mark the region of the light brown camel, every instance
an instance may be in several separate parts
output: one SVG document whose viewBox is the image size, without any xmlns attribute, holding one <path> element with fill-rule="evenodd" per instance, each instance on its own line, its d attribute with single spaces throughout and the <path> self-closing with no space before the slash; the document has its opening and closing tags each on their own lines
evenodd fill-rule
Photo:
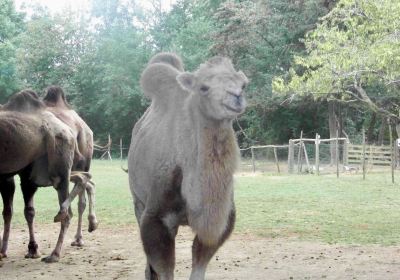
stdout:
<svg viewBox="0 0 400 280">
<path fill-rule="evenodd" d="M 62 203 L 68 199 L 70 173 L 71 171 L 76 143 L 74 135 L 70 128 L 52 114 L 46 110 L 44 103 L 40 100 L 35 92 L 28 90 L 24 90 L 10 97 L 9 101 L 4 105 L 0 111 L 0 190 L 3 200 L 4 207 L 3 214 L 5 222 L 4 229 L 4 239 L 8 240 L 2 245 L 1 254 L 5 257 L 7 248 L 12 214 L 12 204 L 15 187 L 13 176 L 17 173 L 20 177 L 26 207 L 24 213 L 27 220 L 30 232 L 33 232 L 33 225 L 32 221 L 35 213 L 33 206 L 33 196 L 38 186 L 53 186 L 57 190 L 60 207 L 59 217 L 61 217 L 61 229 L 56 246 L 51 255 L 42 260 L 48 262 L 55 262 L 59 259 L 63 241 L 69 224 L 70 218 L 66 209 L 62 207 Z M 35 258 L 37 253 L 37 245 L 30 235 L 27 257 Z"/>
<path fill-rule="evenodd" d="M 78 147 L 78 153 L 75 153 L 72 171 L 80 171 L 89 172 L 91 162 L 93 153 L 93 132 L 78 114 L 71 108 L 66 99 L 65 94 L 61 87 L 57 86 L 49 86 L 46 90 L 43 100 L 46 106 L 48 111 L 52 112 L 55 116 L 71 128 L 74 133 Z M 79 194 L 78 211 L 78 225 L 75 239 L 71 245 L 76 246 L 83 246 L 84 243 L 82 237 L 82 218 L 86 205 L 85 191 L 81 191 Z M 91 232 L 96 229 L 98 224 L 94 210 L 94 190 L 95 192 L 93 181 L 87 185 L 86 190 L 88 192 L 89 204 L 89 227 L 88 231 Z"/>
<path fill-rule="evenodd" d="M 202 64 L 194 73 L 182 72 L 183 67 L 180 58 L 173 54 L 164 53 L 152 59 L 141 75 L 141 85 L 145 95 L 151 98 L 152 102 L 149 108 L 133 129 L 128 161 L 130 187 L 134 200 L 135 212 L 140 228 L 143 247 L 147 257 L 146 279 L 172 280 L 175 266 L 175 239 L 179 225 L 189 225 L 196 235 L 193 243 L 191 280 L 204 280 L 206 268 L 211 258 L 232 232 L 235 219 L 235 210 L 233 198 L 233 175 L 239 160 L 239 151 L 236 138 L 232 126 L 232 120 L 245 111 L 246 104 L 243 94 L 244 89 L 248 81 L 244 74 L 235 70 L 228 58 L 215 57 Z"/>
</svg>

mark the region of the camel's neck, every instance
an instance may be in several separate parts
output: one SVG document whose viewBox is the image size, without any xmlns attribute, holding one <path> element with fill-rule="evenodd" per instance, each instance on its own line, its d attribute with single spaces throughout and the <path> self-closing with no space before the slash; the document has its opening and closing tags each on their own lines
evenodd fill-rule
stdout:
<svg viewBox="0 0 400 280">
<path fill-rule="evenodd" d="M 225 230 L 229 216 L 233 208 L 233 174 L 237 166 L 239 159 L 239 152 L 235 136 L 231 122 L 217 123 L 211 123 L 198 117 L 194 124 L 198 150 L 197 149 L 196 180 L 192 183 L 195 188 L 194 193 L 196 193 L 195 199 L 198 207 L 193 208 L 198 209 L 193 216 L 189 216 L 189 220 L 196 233 L 202 241 L 208 244 L 216 244 Z"/>
<path fill-rule="evenodd" d="M 60 109 L 68 110 L 69 108 L 64 102 L 63 100 L 59 100 L 55 101 L 45 101 L 45 105 L 48 107 L 54 107 Z"/>
<path fill-rule="evenodd" d="M 203 126 L 200 131 L 199 152 L 203 154 L 205 158 L 203 163 L 205 166 L 205 170 L 208 170 L 209 172 L 218 173 L 218 172 L 225 173 L 225 175 L 232 174 L 236 168 L 236 164 L 238 160 L 238 149 L 235 135 L 233 130 L 231 126 L 227 126 L 223 126 L 215 127 L 211 127 Z"/>
<path fill-rule="evenodd" d="M 230 121 L 228 122 L 212 123 L 207 120 L 201 120 L 198 138 L 199 140 L 199 158 L 201 159 L 199 168 L 202 175 L 201 176 L 204 180 L 202 183 L 203 194 L 209 198 L 211 197 L 223 199 L 224 193 L 229 191 L 232 186 L 232 182 L 233 174 L 236 170 L 239 159 L 239 152 L 235 135 Z"/>
</svg>

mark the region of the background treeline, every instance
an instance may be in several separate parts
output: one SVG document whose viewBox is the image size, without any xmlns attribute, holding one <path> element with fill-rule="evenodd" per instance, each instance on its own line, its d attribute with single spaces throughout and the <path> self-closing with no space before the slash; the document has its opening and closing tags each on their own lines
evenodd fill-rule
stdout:
<svg viewBox="0 0 400 280">
<path fill-rule="evenodd" d="M 253 144 L 284 143 L 290 138 L 298 138 L 302 129 L 305 136 L 314 137 L 316 131 L 325 138 L 336 134 L 336 130 L 356 141 L 360 138 L 360 129 L 366 128 L 369 142 L 381 142 L 388 139 L 388 123 L 393 124 L 393 132 L 398 123 L 400 96 L 398 89 L 400 80 L 399 5 L 395 0 L 376 1 L 326 0 L 245 0 L 241 1 L 205 0 L 179 0 L 169 12 L 162 11 L 160 0 L 151 0 L 152 9 L 144 9 L 136 0 L 92 0 L 89 13 L 65 11 L 56 15 L 39 6 L 29 7 L 29 15 L 16 11 L 12 0 L 0 0 L 0 103 L 4 103 L 9 95 L 27 86 L 42 93 L 46 86 L 56 84 L 64 87 L 70 102 L 94 130 L 96 139 L 104 142 L 109 132 L 114 140 L 123 138 L 124 143 L 129 143 L 132 127 L 148 106 L 148 101 L 143 98 L 138 81 L 142 70 L 151 56 L 158 51 L 174 51 L 182 56 L 187 70 L 193 70 L 202 62 L 213 55 L 227 55 L 251 80 L 247 93 L 249 102 L 248 111 L 235 124 L 242 148 Z M 383 43 L 368 52 L 375 42 Z M 384 16 L 390 10 L 391 17 Z"/>
</svg>

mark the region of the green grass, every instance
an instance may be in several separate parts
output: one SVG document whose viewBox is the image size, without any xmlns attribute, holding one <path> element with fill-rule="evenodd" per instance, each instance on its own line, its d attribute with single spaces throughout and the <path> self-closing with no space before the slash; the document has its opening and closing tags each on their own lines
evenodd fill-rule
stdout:
<svg viewBox="0 0 400 280">
<path fill-rule="evenodd" d="M 236 232 L 248 232 L 270 237 L 295 237 L 305 240 L 316 240 L 332 243 L 377 244 L 387 245 L 400 243 L 400 184 L 392 185 L 390 174 L 382 173 L 380 174 L 369 174 L 364 182 L 361 175 L 352 175 L 342 176 L 339 180 L 335 176 L 327 175 L 318 177 L 314 175 L 274 176 L 263 175 L 246 177 L 240 176 L 236 177 L 235 192 L 235 198 L 237 209 L 237 217 Z M 93 177 L 96 183 L 96 212 L 101 225 L 116 226 L 121 226 L 135 223 L 132 200 L 128 185 L 128 175 L 121 170 L 119 161 L 110 162 L 106 161 L 94 161 L 92 169 Z M 36 223 L 51 223 L 54 216 L 58 210 L 56 191 L 52 188 L 41 188 L 35 197 L 36 217 Z M 22 196 L 18 186 L 16 193 L 13 225 L 24 225 Z M 76 220 L 76 200 L 73 205 Z M 396 180 L 400 181 L 398 174 Z"/>
</svg>

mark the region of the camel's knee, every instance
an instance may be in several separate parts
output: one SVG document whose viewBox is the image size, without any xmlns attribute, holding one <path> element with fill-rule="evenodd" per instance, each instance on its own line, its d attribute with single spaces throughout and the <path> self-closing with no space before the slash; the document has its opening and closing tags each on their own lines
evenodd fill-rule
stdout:
<svg viewBox="0 0 400 280">
<path fill-rule="evenodd" d="M 140 229 L 144 250 L 148 258 L 149 262 L 151 266 L 155 270 L 157 274 L 161 275 L 166 274 L 173 273 L 175 262 L 175 238 L 171 235 L 169 230 L 164 224 L 160 218 L 156 217 L 152 217 L 144 215 L 141 222 Z"/>
<path fill-rule="evenodd" d="M 28 206 L 24 208 L 24 214 L 25 218 L 28 223 L 32 223 L 35 216 L 35 211 L 34 207 Z"/>
</svg>

